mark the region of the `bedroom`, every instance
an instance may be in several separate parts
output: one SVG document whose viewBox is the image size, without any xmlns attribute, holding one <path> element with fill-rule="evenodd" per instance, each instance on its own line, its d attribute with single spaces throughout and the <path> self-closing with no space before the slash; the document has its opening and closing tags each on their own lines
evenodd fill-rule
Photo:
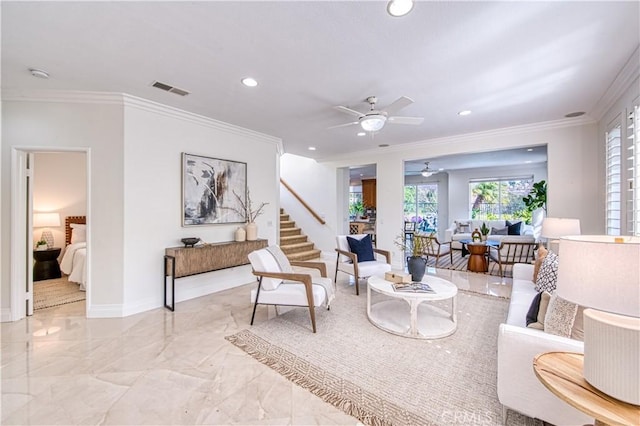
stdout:
<svg viewBox="0 0 640 426">
<path fill-rule="evenodd" d="M 44 229 L 34 225 L 32 239 L 34 249 L 44 230 L 49 230 L 53 238 L 53 246 L 61 252 L 55 261 L 59 264 L 62 274 L 61 278 L 55 278 L 46 274 L 34 278 L 32 303 L 35 310 L 81 301 L 86 298 L 86 277 L 81 256 L 86 250 L 86 243 L 82 241 L 82 228 L 78 227 L 67 235 L 66 228 L 70 232 L 73 225 L 65 227 L 66 221 L 80 223 L 86 220 L 87 203 L 86 184 L 86 154 L 82 152 L 34 152 L 33 157 L 33 184 L 32 203 L 34 215 L 40 213 L 55 213 L 59 219 L 59 225 Z"/>
</svg>

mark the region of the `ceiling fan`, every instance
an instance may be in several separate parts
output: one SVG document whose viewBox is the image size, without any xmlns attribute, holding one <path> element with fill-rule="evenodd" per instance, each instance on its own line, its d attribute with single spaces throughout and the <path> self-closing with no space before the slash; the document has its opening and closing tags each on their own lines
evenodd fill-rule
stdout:
<svg viewBox="0 0 640 426">
<path fill-rule="evenodd" d="M 440 172 L 443 169 L 437 170 L 436 170 L 429 168 L 429 164 L 430 162 L 426 161 L 428 162 L 424 162 L 425 166 L 422 170 L 418 171 L 412 171 L 414 172 L 409 171 L 405 174 L 415 174 L 415 175 L 419 174 L 423 176 L 424 177 L 429 177 Z"/>
<path fill-rule="evenodd" d="M 363 130 L 370 132 L 376 132 L 381 130 L 386 123 L 397 124 L 419 125 L 424 121 L 424 117 L 405 117 L 392 115 L 398 111 L 406 107 L 414 102 L 412 99 L 402 96 L 385 108 L 376 111 L 377 96 L 369 96 L 366 100 L 370 105 L 370 111 L 363 113 L 344 106 L 334 106 L 335 109 L 344 113 L 357 117 L 359 120 L 330 127 L 330 129 L 344 127 L 359 124 Z"/>
</svg>

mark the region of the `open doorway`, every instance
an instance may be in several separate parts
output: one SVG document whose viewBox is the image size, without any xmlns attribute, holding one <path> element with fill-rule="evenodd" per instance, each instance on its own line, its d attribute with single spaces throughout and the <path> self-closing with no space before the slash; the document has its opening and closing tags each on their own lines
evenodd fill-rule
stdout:
<svg viewBox="0 0 640 426">
<path fill-rule="evenodd" d="M 89 196 L 89 150 L 58 150 L 26 149 L 14 151 L 12 178 L 12 219 L 14 226 L 12 234 L 12 320 L 18 320 L 37 311 L 77 302 L 76 311 L 86 314 L 89 285 L 89 262 L 87 236 Z"/>
<path fill-rule="evenodd" d="M 376 164 L 369 164 L 360 166 L 351 166 L 349 169 L 349 234 L 370 234 L 375 245 L 376 237 L 377 186 L 376 169 Z"/>
</svg>

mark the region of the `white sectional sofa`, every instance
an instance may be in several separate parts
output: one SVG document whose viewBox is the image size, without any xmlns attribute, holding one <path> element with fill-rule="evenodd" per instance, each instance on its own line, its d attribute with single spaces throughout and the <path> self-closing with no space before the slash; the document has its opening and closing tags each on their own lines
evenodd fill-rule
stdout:
<svg viewBox="0 0 640 426">
<path fill-rule="evenodd" d="M 507 319 L 499 328 L 498 345 L 498 367 L 497 390 L 499 400 L 503 407 L 503 413 L 506 414 L 506 408 L 519 412 L 530 417 L 539 419 L 557 426 L 591 424 L 593 419 L 567 404 L 550 392 L 537 378 L 533 370 L 533 358 L 538 354 L 551 351 L 566 351 L 583 353 L 583 342 L 546 333 L 541 330 L 526 327 L 526 315 L 536 293 L 533 280 L 534 264 L 515 264 L 513 270 L 513 286 Z"/>
<path fill-rule="evenodd" d="M 460 220 L 456 222 L 468 222 L 470 225 L 470 232 L 456 233 L 457 226 L 455 220 L 449 228 L 445 230 L 444 242 L 451 242 L 452 249 L 462 249 L 462 245 L 459 240 L 471 239 L 471 233 L 476 229 L 480 230 L 484 221 L 490 230 L 493 228 L 500 229 L 507 227 L 505 220 Z M 505 238 L 512 242 L 535 242 L 535 239 L 533 235 L 533 226 L 522 223 L 520 230 L 521 231 L 520 235 L 495 235 L 489 234 L 488 239 L 497 241 L 501 241 Z"/>
</svg>

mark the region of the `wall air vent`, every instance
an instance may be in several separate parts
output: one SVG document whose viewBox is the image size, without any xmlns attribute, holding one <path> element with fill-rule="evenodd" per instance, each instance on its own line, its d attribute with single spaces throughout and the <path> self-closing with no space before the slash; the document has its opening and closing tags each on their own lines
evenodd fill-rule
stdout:
<svg viewBox="0 0 640 426">
<path fill-rule="evenodd" d="M 154 81 L 150 86 L 155 87 L 168 92 L 176 94 L 181 96 L 185 96 L 191 93 L 183 89 L 177 88 L 167 84 L 156 81 Z"/>
</svg>

